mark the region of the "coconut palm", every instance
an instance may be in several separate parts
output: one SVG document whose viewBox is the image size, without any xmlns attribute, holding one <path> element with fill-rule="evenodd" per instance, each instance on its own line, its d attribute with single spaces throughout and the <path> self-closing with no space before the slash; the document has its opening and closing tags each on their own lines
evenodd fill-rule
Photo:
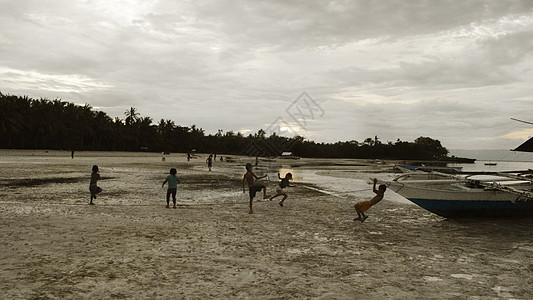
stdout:
<svg viewBox="0 0 533 300">
<path fill-rule="evenodd" d="M 139 117 L 139 113 L 138 113 L 136 108 L 132 107 L 129 107 L 131 108 L 124 113 L 126 117 L 125 122 L 126 125 L 129 126 L 133 125 L 134 123 L 138 121 Z"/>
</svg>

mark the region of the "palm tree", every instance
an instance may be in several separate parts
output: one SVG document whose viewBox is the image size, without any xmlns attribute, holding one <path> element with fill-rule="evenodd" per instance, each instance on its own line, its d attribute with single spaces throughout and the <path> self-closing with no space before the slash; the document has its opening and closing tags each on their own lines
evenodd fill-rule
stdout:
<svg viewBox="0 0 533 300">
<path fill-rule="evenodd" d="M 132 107 L 130 107 L 130 109 L 125 112 L 126 119 L 125 121 L 127 126 L 129 126 L 133 124 L 138 121 L 139 117 L 139 113 L 138 113 L 136 108 Z"/>
</svg>

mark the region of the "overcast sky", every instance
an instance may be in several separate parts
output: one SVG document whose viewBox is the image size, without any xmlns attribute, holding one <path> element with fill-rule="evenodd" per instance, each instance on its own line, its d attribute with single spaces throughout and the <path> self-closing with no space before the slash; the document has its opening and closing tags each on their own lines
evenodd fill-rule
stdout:
<svg viewBox="0 0 533 300">
<path fill-rule="evenodd" d="M 310 1 L 245 1 L 67 0 L 0 0 L 0 91 L 5 94 L 26 95 L 35 98 L 61 99 L 80 104 L 87 103 L 113 117 L 123 117 L 128 107 L 135 107 L 142 116 L 151 116 L 156 124 L 163 118 L 184 126 L 195 124 L 212 134 L 218 130 L 253 133 L 262 128 L 276 128 L 320 142 L 359 140 L 377 135 L 381 141 L 412 140 L 422 135 L 440 140 L 448 149 L 511 149 L 533 134 L 533 126 L 512 121 L 511 117 L 533 122 L 533 1 L 463 1 Z"/>
</svg>

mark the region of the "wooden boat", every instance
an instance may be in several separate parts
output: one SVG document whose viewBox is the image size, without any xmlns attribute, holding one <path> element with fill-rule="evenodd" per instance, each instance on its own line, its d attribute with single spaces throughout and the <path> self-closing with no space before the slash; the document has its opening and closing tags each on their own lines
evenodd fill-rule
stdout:
<svg viewBox="0 0 533 300">
<path fill-rule="evenodd" d="M 389 188 L 421 207 L 436 214 L 448 218 L 498 216 L 533 216 L 533 182 L 522 173 L 510 173 L 494 175 L 453 175 L 435 172 L 424 173 L 419 171 L 409 174 L 404 174 L 387 183 Z"/>
<path fill-rule="evenodd" d="M 455 175 L 438 172 L 425 172 L 415 171 L 401 175 L 390 182 L 386 182 L 389 188 L 416 204 L 425 209 L 446 218 L 479 217 L 524 216 L 533 217 L 533 191 L 532 170 L 514 172 L 478 174 L 463 174 Z M 533 152 L 533 138 L 531 138 L 512 151 Z"/>
</svg>

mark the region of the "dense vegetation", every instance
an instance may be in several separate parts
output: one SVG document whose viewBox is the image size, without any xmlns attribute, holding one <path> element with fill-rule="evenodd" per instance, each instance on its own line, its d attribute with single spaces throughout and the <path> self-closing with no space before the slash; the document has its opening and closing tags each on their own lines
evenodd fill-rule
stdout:
<svg viewBox="0 0 533 300">
<path fill-rule="evenodd" d="M 305 157 L 366 158 L 402 159 L 438 159 L 446 156 L 448 152 L 439 141 L 426 137 L 419 137 L 413 142 L 400 141 L 383 143 L 377 138 L 368 138 L 362 142 L 352 141 L 332 143 L 317 143 L 300 137 L 288 138 L 275 135 L 266 136 L 265 130 L 259 130 L 256 134 L 245 136 L 240 133 L 218 131 L 215 135 L 206 135 L 204 130 L 193 125 L 189 127 L 177 125 L 173 121 L 161 119 L 156 125 L 150 117 L 141 117 L 134 107 L 126 111 L 123 119 L 118 117 L 112 118 L 102 111 L 94 111 L 90 105 L 81 106 L 60 100 L 34 99 L 0 93 L 0 148 L 31 149 L 43 149 L 128 151 L 189 152 L 193 150 L 208 153 L 243 154 L 255 156 L 277 156 L 283 151 L 291 151 L 296 155 Z"/>
</svg>

